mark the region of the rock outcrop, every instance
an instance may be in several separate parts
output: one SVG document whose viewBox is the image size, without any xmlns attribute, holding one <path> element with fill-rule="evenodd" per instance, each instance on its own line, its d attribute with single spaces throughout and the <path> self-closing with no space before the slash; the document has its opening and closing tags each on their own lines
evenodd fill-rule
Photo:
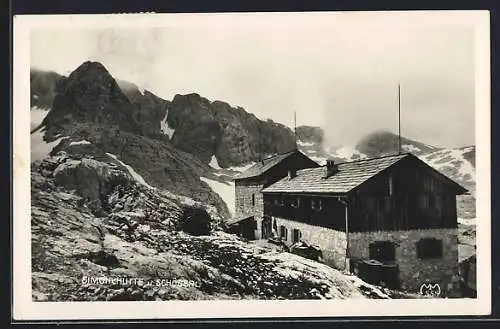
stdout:
<svg viewBox="0 0 500 329">
<path fill-rule="evenodd" d="M 221 127 L 223 132 L 220 144 L 217 147 L 215 154 L 221 167 L 226 167 L 243 163 L 261 160 L 269 155 L 286 152 L 292 150 L 295 144 L 293 133 L 290 128 L 269 119 L 265 121 L 258 119 L 255 115 L 248 113 L 241 107 L 232 107 L 227 103 L 219 101 L 214 101 L 209 108 L 210 111 Z"/>
<path fill-rule="evenodd" d="M 120 129 L 142 135 L 142 130 L 136 118 L 134 107 L 123 93 L 116 82 L 103 65 L 97 62 L 85 62 L 70 74 L 68 78 L 61 81 L 58 87 L 58 92 L 54 99 L 52 108 L 41 124 L 47 129 L 46 140 L 51 140 L 60 134 L 64 135 L 67 129 L 79 123 L 93 123 L 103 127 L 110 126 L 116 126 Z"/>
<path fill-rule="evenodd" d="M 304 126 L 298 126 L 296 129 L 296 134 L 297 140 L 298 140 L 304 143 L 312 143 L 321 146 L 323 145 L 324 137 L 324 132 L 322 128 L 315 126 L 308 126 L 302 125 Z"/>
<path fill-rule="evenodd" d="M 176 130 L 171 141 L 174 146 L 179 149 L 192 154 L 199 158 L 203 162 L 208 164 L 220 141 L 222 133 L 220 126 L 208 109 L 211 103 L 206 99 L 201 97 L 197 94 L 189 94 L 187 95 L 175 95 L 171 103 L 168 108 L 168 125 Z"/>
<path fill-rule="evenodd" d="M 270 120 L 263 121 L 239 107 L 232 107 L 227 103 L 219 101 L 211 101 L 196 94 L 175 96 L 168 108 L 168 123 L 175 131 L 172 140 L 172 144 L 180 149 L 195 155 L 207 164 L 214 154 L 218 162 L 223 168 L 259 160 L 271 154 L 282 153 L 294 148 L 294 139 L 293 132 L 288 127 Z"/>
<path fill-rule="evenodd" d="M 153 138 L 163 140 L 169 140 L 168 135 L 165 135 L 161 130 L 161 124 L 166 116 L 168 107 L 170 102 L 161 98 L 146 90 L 141 90 L 134 84 L 120 80 L 116 81 L 125 95 L 134 106 L 134 116 L 139 124 L 144 135 Z"/>
<path fill-rule="evenodd" d="M 115 163 L 122 167 L 128 166 L 128 171 L 133 173 L 145 184 L 163 191 L 168 191 L 172 193 L 193 199 L 215 208 L 222 217 L 227 219 L 230 215 L 227 206 L 218 194 L 213 191 L 205 182 L 201 180 L 199 176 L 210 176 L 208 168 L 192 155 L 178 150 L 168 143 L 147 137 L 134 134 L 111 127 L 104 130 L 95 125 L 76 125 L 70 131 L 70 137 L 63 140 L 52 151 L 53 155 L 63 151 L 77 158 L 84 158 L 88 156 L 104 161 L 110 161 L 110 157 L 116 157 Z"/>
</svg>

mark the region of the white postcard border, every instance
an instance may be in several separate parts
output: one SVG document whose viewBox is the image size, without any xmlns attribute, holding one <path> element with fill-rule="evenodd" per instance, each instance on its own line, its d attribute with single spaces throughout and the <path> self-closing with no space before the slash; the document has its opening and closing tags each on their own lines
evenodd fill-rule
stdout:
<svg viewBox="0 0 500 329">
<path fill-rule="evenodd" d="M 13 319 L 18 320 L 60 320 L 135 319 L 181 319 L 299 317 L 378 316 L 488 315 L 491 309 L 491 246 L 490 161 L 490 42 L 489 11 L 449 11 L 415 12 L 295 13 L 185 14 L 69 15 L 27 15 L 14 17 L 13 43 L 14 47 L 13 85 L 13 221 Z M 33 302 L 31 294 L 30 176 L 29 105 L 30 29 L 42 27 L 88 28 L 97 27 L 123 27 L 132 28 L 186 24 L 249 24 L 251 15 L 255 16 L 271 15 L 272 19 L 266 20 L 267 24 L 280 24 L 293 17 L 298 23 L 316 24 L 315 15 L 331 15 L 332 21 L 348 19 L 371 20 L 376 24 L 457 24 L 469 24 L 475 26 L 476 96 L 476 170 L 477 270 L 477 299 L 394 300 L 268 301 L 253 300 L 231 301 L 93 302 Z M 231 15 L 229 20 L 217 20 L 221 15 Z"/>
</svg>

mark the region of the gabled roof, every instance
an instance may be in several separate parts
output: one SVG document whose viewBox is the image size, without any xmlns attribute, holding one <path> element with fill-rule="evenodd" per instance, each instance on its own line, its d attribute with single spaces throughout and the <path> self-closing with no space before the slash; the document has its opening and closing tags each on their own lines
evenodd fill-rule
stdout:
<svg viewBox="0 0 500 329">
<path fill-rule="evenodd" d="M 232 218 L 226 221 L 226 225 L 230 226 L 243 221 L 254 217 L 254 215 L 241 215 Z"/>
<path fill-rule="evenodd" d="M 376 158 L 342 163 L 337 164 L 338 171 L 328 178 L 324 178 L 325 167 L 303 169 L 297 171 L 297 175 L 293 178 L 286 177 L 262 190 L 263 193 L 283 192 L 292 193 L 322 193 L 345 194 L 386 169 L 405 158 L 413 157 L 432 170 L 445 178 L 449 183 L 454 184 L 458 191 L 465 192 L 465 189 L 450 179 L 435 170 L 413 155 L 408 153 L 400 154 Z"/>
<path fill-rule="evenodd" d="M 257 177 L 261 175 L 290 156 L 296 153 L 302 153 L 298 150 L 294 150 L 289 152 L 281 154 L 276 155 L 262 160 L 258 162 L 254 165 L 245 171 L 236 176 L 235 179 L 243 179 L 248 178 Z"/>
</svg>

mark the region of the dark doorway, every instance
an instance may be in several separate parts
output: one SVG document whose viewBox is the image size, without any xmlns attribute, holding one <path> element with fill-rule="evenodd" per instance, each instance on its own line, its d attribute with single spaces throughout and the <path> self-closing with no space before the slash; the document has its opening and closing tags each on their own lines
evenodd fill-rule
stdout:
<svg viewBox="0 0 500 329">
<path fill-rule="evenodd" d="M 292 238 L 292 242 L 295 243 L 299 242 L 300 238 L 300 230 L 296 229 L 294 229 L 293 232 Z"/>
<path fill-rule="evenodd" d="M 272 218 L 269 216 L 264 216 L 261 223 L 261 235 L 263 239 L 266 239 L 271 237 L 272 235 Z"/>
<path fill-rule="evenodd" d="M 254 218 L 252 217 L 247 220 L 242 222 L 241 225 L 240 232 L 242 237 L 249 240 L 254 240 L 255 238 L 255 234 L 256 224 L 257 224 Z"/>
</svg>

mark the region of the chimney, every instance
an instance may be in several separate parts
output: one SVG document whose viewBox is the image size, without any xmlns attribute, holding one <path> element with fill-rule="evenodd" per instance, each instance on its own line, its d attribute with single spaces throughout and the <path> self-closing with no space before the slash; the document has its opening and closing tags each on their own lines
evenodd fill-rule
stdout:
<svg viewBox="0 0 500 329">
<path fill-rule="evenodd" d="M 295 177 L 296 177 L 297 173 L 297 170 L 295 169 L 291 169 L 289 170 L 288 171 L 288 178 L 291 179 Z"/>
<path fill-rule="evenodd" d="M 338 167 L 337 164 L 335 164 L 334 160 L 330 159 L 329 158 L 326 162 L 325 173 L 324 177 L 325 179 L 333 175 L 338 171 Z"/>
</svg>

